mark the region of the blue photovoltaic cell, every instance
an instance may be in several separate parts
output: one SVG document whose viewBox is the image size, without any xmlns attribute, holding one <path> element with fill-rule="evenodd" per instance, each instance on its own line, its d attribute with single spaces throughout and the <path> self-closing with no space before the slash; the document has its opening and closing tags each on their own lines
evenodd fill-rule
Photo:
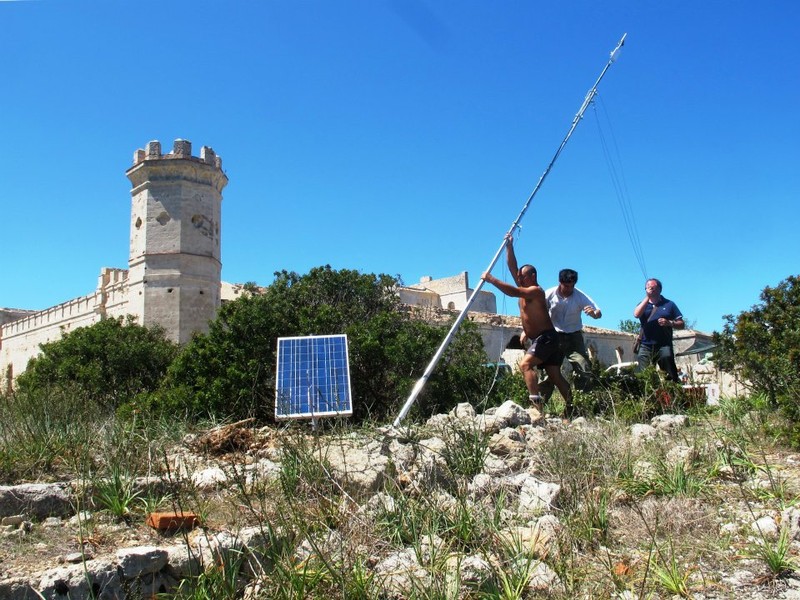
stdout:
<svg viewBox="0 0 800 600">
<path fill-rule="evenodd" d="M 346 335 L 331 335 L 325 336 L 287 337 L 278 339 L 276 383 L 276 418 L 295 418 L 346 415 L 352 414 L 348 352 Z"/>
</svg>

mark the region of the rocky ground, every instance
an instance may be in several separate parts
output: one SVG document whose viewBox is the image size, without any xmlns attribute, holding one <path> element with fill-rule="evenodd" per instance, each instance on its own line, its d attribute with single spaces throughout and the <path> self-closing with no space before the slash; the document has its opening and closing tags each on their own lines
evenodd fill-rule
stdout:
<svg viewBox="0 0 800 600">
<path fill-rule="evenodd" d="M 431 539 L 426 550 L 368 536 L 379 515 L 397 514 L 397 498 L 386 492 L 391 487 L 431 503 L 442 513 L 459 509 L 445 457 L 453 444 L 466 443 L 452 432 L 478 430 L 487 436 L 489 452 L 477 474 L 469 479 L 465 493 L 470 510 L 498 512 L 496 540 L 520 540 L 536 559 L 521 597 L 671 598 L 668 588 L 654 584 L 648 560 L 671 546 L 697 546 L 680 554 L 674 567 L 686 582 L 684 597 L 703 599 L 742 598 L 800 598 L 800 581 L 791 567 L 774 574 L 752 548 L 775 548 L 785 531 L 790 566 L 800 551 L 800 511 L 795 506 L 800 488 L 800 455 L 767 447 L 758 456 L 758 466 L 742 476 L 734 460 L 717 466 L 707 492 L 696 495 L 635 495 L 630 489 L 594 490 L 609 501 L 607 536 L 601 539 L 568 542 L 574 567 L 584 580 L 576 585 L 554 557 L 565 554 L 564 535 L 574 529 L 575 517 L 569 469 L 554 477 L 554 462 L 575 458 L 564 453 L 583 450 L 612 437 L 613 428 L 603 421 L 549 419 L 511 402 L 477 415 L 470 405 L 460 405 L 449 414 L 436 416 L 423 426 L 400 430 L 387 428 L 314 438 L 315 452 L 328 471 L 338 501 L 335 526 L 318 541 L 295 532 L 264 530 L 270 506 L 252 506 L 240 490 L 266 489 L 286 476 L 285 436 L 307 434 L 253 428 L 246 422 L 187 437 L 181 445 L 166 450 L 168 468 L 150 477 L 136 479 L 131 490 L 138 498 L 173 498 L 158 510 L 193 510 L 202 526 L 178 532 L 160 530 L 146 524 L 143 511 L 121 519 L 98 507 L 96 485 L 78 481 L 0 486 L 0 599 L 148 598 L 173 594 L 181 580 L 222 561 L 232 552 L 246 557 L 237 583 L 240 597 L 273 598 L 258 573 L 259 561 L 280 536 L 301 562 L 333 545 L 371 570 L 373 598 L 422 598 L 421 589 L 439 589 L 438 581 L 456 577 L 451 597 L 476 598 L 475 591 L 495 576 L 500 561 L 498 548 L 458 553 L 441 539 Z M 662 415 L 649 423 L 630 426 L 615 443 L 641 449 L 657 446 L 671 463 L 691 463 L 698 454 L 726 444 L 681 415 Z M 632 471 L 645 474 L 655 468 L 642 451 Z M 447 555 L 447 561 L 434 561 L 437 552 Z M 564 447 L 552 445 L 555 438 L 564 440 Z M 502 495 L 505 503 L 500 511 L 496 503 Z M 647 545 L 648 535 L 660 543 Z"/>
</svg>

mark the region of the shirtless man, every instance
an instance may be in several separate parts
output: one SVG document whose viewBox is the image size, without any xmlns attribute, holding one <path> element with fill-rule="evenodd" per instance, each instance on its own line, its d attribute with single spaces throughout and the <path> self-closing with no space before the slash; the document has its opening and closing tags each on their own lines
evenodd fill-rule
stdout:
<svg viewBox="0 0 800 600">
<path fill-rule="evenodd" d="M 572 413 L 572 396 L 570 387 L 562 375 L 560 369 L 563 358 L 558 348 L 558 339 L 549 314 L 544 291 L 537 283 L 537 271 L 532 265 L 526 264 L 518 268 L 513 246 L 513 237 L 509 234 L 506 238 L 507 265 L 516 285 L 512 285 L 496 278 L 487 271 L 481 278 L 509 296 L 519 298 L 520 315 L 525 336 L 532 342 L 523 359 L 520 366 L 529 394 L 529 400 L 536 409 L 543 413 L 543 402 L 539 392 L 536 367 L 541 365 L 564 399 L 566 407 L 565 411 L 568 418 Z"/>
</svg>

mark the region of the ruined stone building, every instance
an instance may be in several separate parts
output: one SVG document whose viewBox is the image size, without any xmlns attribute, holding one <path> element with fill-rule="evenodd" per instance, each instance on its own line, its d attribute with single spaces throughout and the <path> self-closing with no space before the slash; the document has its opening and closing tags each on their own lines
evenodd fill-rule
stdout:
<svg viewBox="0 0 800 600">
<path fill-rule="evenodd" d="M 193 156 L 191 141 L 175 140 L 172 152 L 163 153 L 160 142 L 154 140 L 135 152 L 132 166 L 125 172 L 132 185 L 128 269 L 105 267 L 101 269 L 96 291 L 41 311 L 0 308 L 0 384 L 7 390 L 16 376 L 25 370 L 28 360 L 39 353 L 41 344 L 59 339 L 66 332 L 95 323 L 104 318 L 133 315 L 139 325 L 163 325 L 169 339 L 179 343 L 187 343 L 195 332 L 204 332 L 223 301 L 236 298 L 243 286 L 221 282 L 221 214 L 222 192 L 228 182 L 220 159 L 210 147 L 202 146 L 199 157 Z M 472 295 L 467 272 L 437 280 L 426 276 L 417 284 L 399 289 L 400 301 L 419 308 L 422 317 L 440 321 L 463 309 Z M 494 293 L 481 290 L 470 308 L 469 318 L 478 323 L 490 361 L 504 360 L 514 366 L 522 351 L 513 345 L 521 330 L 518 317 L 498 315 Z M 632 360 L 633 335 L 587 326 L 584 331 L 588 349 L 602 363 L 608 365 Z M 676 352 L 692 344 L 698 332 L 689 332 L 682 344 L 676 344 Z"/>
</svg>

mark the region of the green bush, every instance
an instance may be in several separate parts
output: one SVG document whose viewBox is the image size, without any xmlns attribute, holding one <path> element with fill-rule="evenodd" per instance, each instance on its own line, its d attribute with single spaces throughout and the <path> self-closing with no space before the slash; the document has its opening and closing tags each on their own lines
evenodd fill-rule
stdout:
<svg viewBox="0 0 800 600">
<path fill-rule="evenodd" d="M 721 333 L 715 332 L 714 340 L 718 347 L 715 353 L 715 360 L 721 369 L 738 374 L 758 394 L 764 394 L 773 405 L 779 405 L 791 424 L 787 433 L 795 446 L 800 445 L 800 335 L 800 276 L 790 276 L 775 287 L 765 287 L 760 296 L 762 302 L 735 316 L 725 315 L 726 325 Z"/>
<path fill-rule="evenodd" d="M 667 412 L 683 411 L 687 408 L 686 399 L 680 385 L 665 380 L 663 374 L 654 367 L 649 367 L 639 372 L 624 370 L 619 372 L 604 370 L 598 362 L 592 364 L 592 389 L 586 392 L 574 391 L 573 402 L 577 413 L 586 416 L 598 415 L 617 418 L 626 423 L 646 422 L 654 416 Z"/>
<path fill-rule="evenodd" d="M 157 389 L 179 348 L 164 337 L 164 330 L 159 327 L 148 328 L 135 324 L 133 316 L 126 319 L 104 319 L 97 323 L 65 333 L 61 339 L 41 345 L 41 354 L 29 361 L 27 368 L 16 380 L 16 389 L 23 394 L 34 394 L 37 390 L 68 389 L 86 401 L 95 404 L 102 410 L 112 412 L 122 405 L 133 400 L 137 395 Z"/>
<path fill-rule="evenodd" d="M 159 393 L 151 402 L 161 396 L 175 408 L 184 408 L 200 417 L 241 418 L 252 416 L 268 422 L 274 418 L 275 368 L 278 337 L 291 336 L 343 334 L 348 335 L 354 419 L 360 421 L 367 418 L 382 419 L 395 413 L 443 339 L 446 330 L 415 319 L 401 308 L 396 291 L 399 279 L 385 275 L 364 274 L 350 270 L 335 271 L 329 266 L 314 268 L 306 275 L 283 271 L 275 274 L 275 282 L 261 293 L 248 294 L 222 307 L 207 334 L 196 336 L 176 359 L 169 371 L 169 387 L 181 388 L 181 394 Z M 477 394 L 484 379 L 480 366 L 486 360 L 479 334 L 471 324 L 466 324 L 453 342 L 414 410 L 426 414 L 451 407 L 456 401 L 471 399 Z M 175 401 L 189 403 L 175 406 Z"/>
</svg>

